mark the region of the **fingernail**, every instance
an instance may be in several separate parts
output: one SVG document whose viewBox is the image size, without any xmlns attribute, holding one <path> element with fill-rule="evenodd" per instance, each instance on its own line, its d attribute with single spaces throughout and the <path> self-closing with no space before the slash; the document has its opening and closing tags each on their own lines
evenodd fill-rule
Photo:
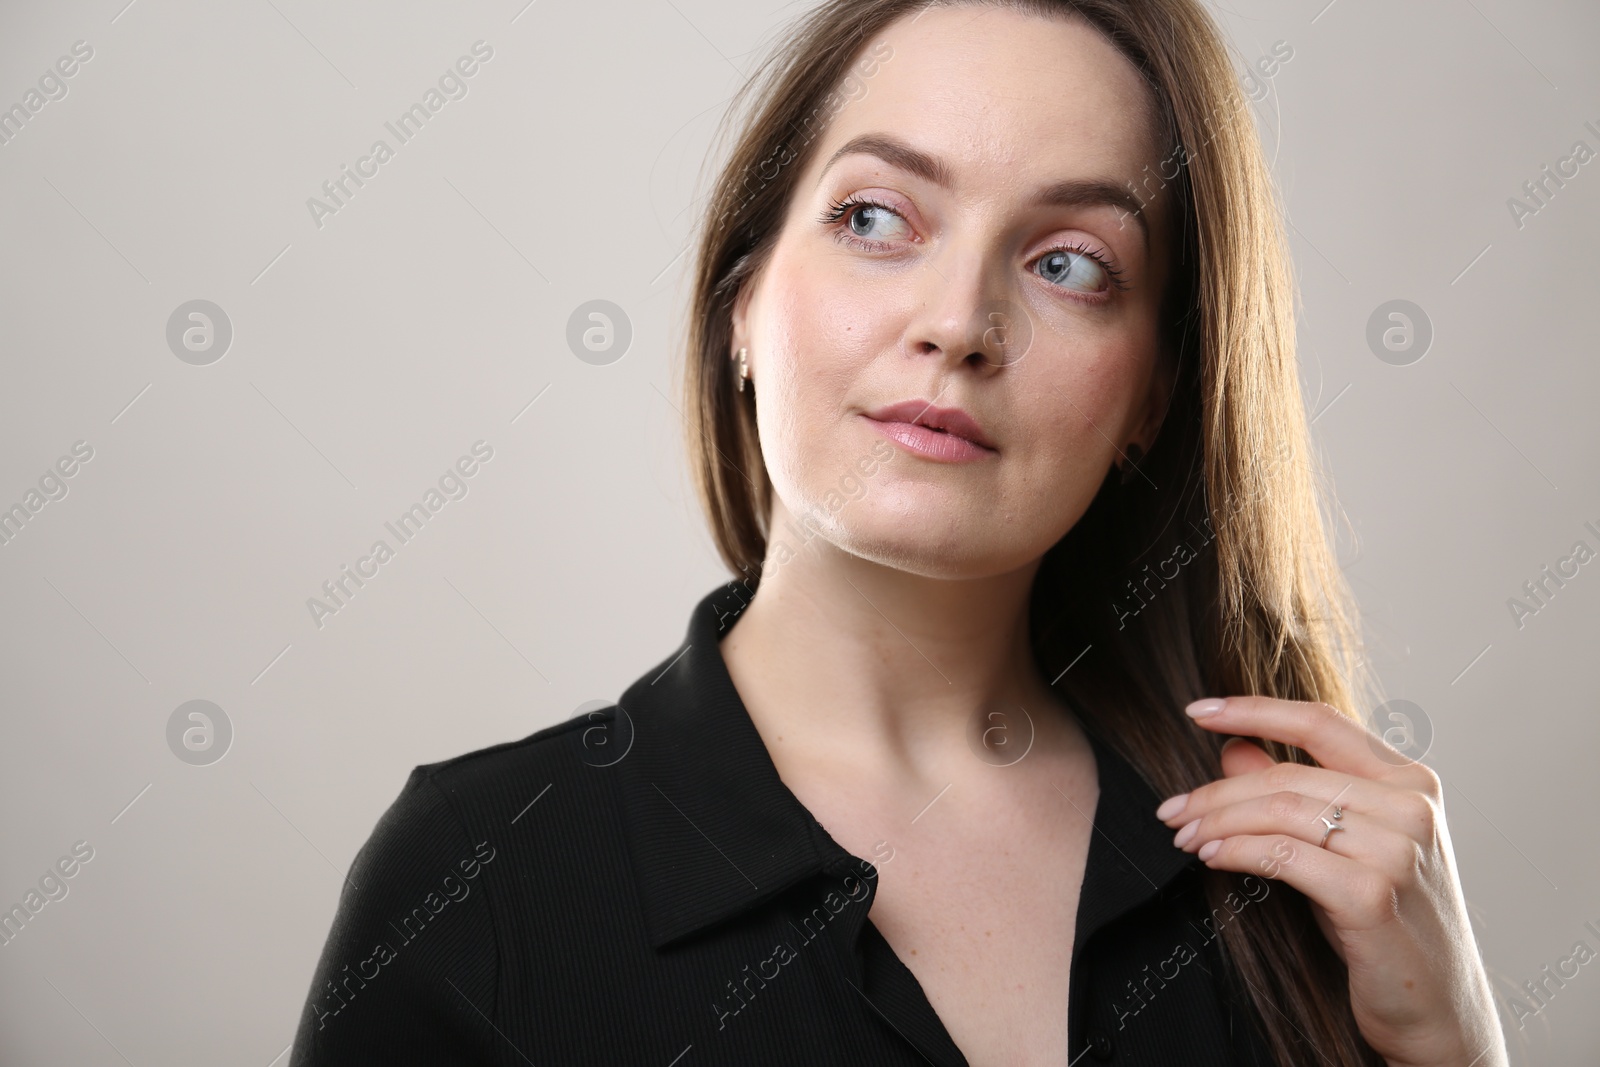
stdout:
<svg viewBox="0 0 1600 1067">
<path fill-rule="evenodd" d="M 1226 701 L 1222 698 L 1206 698 L 1194 702 L 1188 705 L 1185 710 L 1187 715 L 1197 719 L 1213 715 L 1222 710 Z"/>
<path fill-rule="evenodd" d="M 1156 814 L 1158 820 L 1165 821 L 1175 816 L 1185 808 L 1189 794 L 1183 793 L 1172 797 L 1163 802 L 1157 809 Z"/>
<path fill-rule="evenodd" d="M 1209 861 L 1221 847 L 1222 841 L 1219 839 L 1208 842 L 1200 848 L 1197 854 L 1198 858 L 1202 861 Z"/>
<path fill-rule="evenodd" d="M 1200 820 L 1196 819 L 1183 826 L 1177 833 L 1174 839 L 1174 846 L 1181 849 L 1196 835 Z"/>
</svg>

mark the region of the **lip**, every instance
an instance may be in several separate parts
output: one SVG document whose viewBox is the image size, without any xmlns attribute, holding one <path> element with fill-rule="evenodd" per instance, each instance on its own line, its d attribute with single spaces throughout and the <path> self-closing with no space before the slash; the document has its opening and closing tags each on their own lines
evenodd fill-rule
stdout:
<svg viewBox="0 0 1600 1067">
<path fill-rule="evenodd" d="M 935 459 L 950 461 L 968 461 L 994 454 L 998 451 L 975 418 L 958 408 L 939 408 L 920 398 L 884 406 L 864 413 L 887 436 L 911 450 Z"/>
</svg>

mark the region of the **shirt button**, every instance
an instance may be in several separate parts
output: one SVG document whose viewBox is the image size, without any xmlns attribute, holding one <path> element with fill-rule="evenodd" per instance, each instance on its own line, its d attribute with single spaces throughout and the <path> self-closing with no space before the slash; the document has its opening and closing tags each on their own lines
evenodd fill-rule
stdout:
<svg viewBox="0 0 1600 1067">
<path fill-rule="evenodd" d="M 1096 1033 L 1091 1038 L 1089 1044 L 1089 1051 L 1092 1057 L 1101 1061 L 1109 1060 L 1112 1056 L 1113 1052 L 1112 1042 L 1104 1033 Z"/>
</svg>

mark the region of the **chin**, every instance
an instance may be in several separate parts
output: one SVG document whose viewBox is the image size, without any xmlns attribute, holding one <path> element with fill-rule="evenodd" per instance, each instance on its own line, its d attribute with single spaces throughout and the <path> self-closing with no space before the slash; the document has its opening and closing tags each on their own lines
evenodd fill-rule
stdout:
<svg viewBox="0 0 1600 1067">
<path fill-rule="evenodd" d="M 928 510 L 902 511 L 880 508 L 875 513 L 842 514 L 835 517 L 824 538 L 835 548 L 857 557 L 918 576 L 948 580 L 968 580 L 1010 573 L 1043 553 L 1012 542 L 988 521 L 968 522 L 952 520 L 946 511 L 942 521 L 928 521 Z"/>
</svg>

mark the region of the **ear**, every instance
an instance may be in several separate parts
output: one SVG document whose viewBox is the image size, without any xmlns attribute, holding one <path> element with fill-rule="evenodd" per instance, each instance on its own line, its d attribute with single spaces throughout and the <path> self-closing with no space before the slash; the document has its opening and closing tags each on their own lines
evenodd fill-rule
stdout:
<svg viewBox="0 0 1600 1067">
<path fill-rule="evenodd" d="M 734 303 L 731 318 L 730 350 L 728 355 L 731 359 L 740 348 L 749 348 L 749 305 L 754 287 L 754 279 L 748 279 L 740 288 Z"/>
</svg>

